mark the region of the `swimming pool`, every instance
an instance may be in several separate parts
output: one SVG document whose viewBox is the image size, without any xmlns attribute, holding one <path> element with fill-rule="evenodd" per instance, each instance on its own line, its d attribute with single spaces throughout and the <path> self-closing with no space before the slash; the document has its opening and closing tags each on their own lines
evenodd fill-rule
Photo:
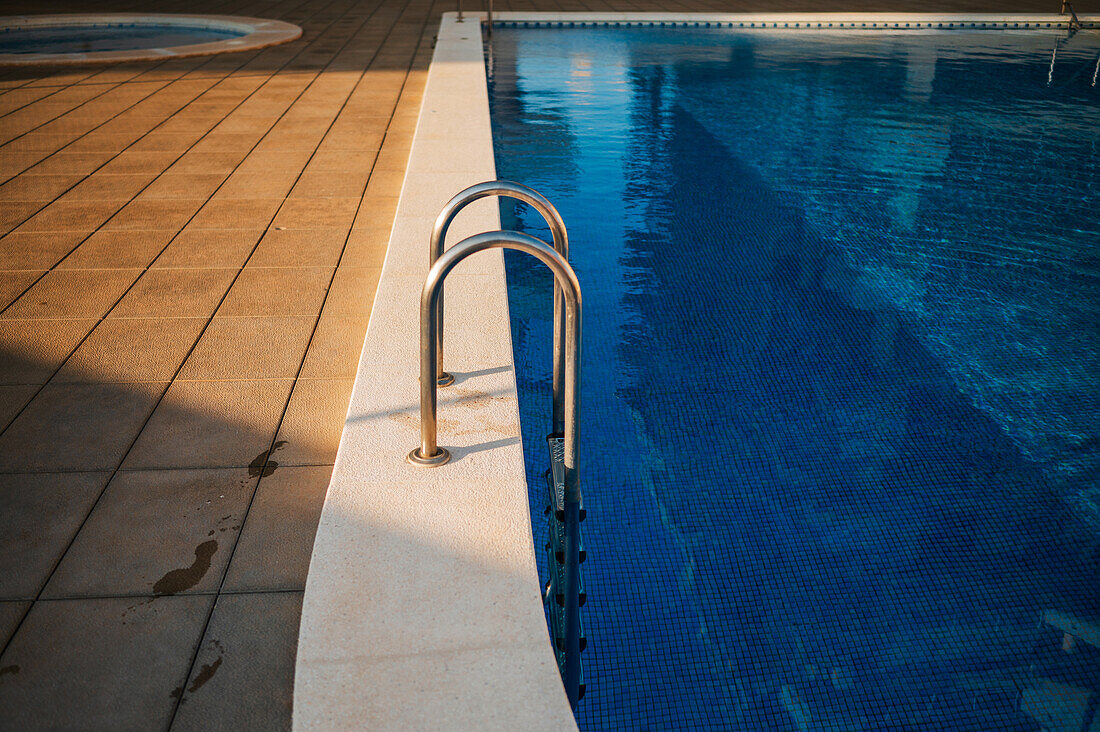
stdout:
<svg viewBox="0 0 1100 732">
<path fill-rule="evenodd" d="M 1100 273 L 1098 36 L 1092 32 L 763 32 L 758 30 L 498 28 L 493 35 L 489 80 L 497 172 L 537 188 L 558 206 L 571 230 L 572 255 L 585 295 L 583 471 L 587 511 L 586 697 L 577 710 L 582 729 L 1025 729 L 1094 723 L 1100 678 Z M 549 281 L 529 262 L 508 257 L 511 315 L 536 548 L 541 549 L 543 436 L 550 385 Z M 505 204 L 503 224 L 548 236 L 536 214 Z"/>
</svg>

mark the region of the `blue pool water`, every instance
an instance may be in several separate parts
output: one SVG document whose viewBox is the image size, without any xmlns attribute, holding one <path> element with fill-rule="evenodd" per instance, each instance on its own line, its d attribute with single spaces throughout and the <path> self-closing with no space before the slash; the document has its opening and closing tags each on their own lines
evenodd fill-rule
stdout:
<svg viewBox="0 0 1100 732">
<path fill-rule="evenodd" d="M 70 26 L 30 27 L 14 27 L 0 30 L 0 54 L 65 53 L 77 53 L 160 48 L 206 43 L 245 36 L 243 31 L 229 29 L 156 24 L 111 25 L 75 24 Z"/>
<path fill-rule="evenodd" d="M 1095 729 L 1100 723 L 1100 170 L 1100 89 L 1093 85 L 1100 43 L 1096 33 L 929 32 L 828 34 L 601 28 L 496 30 L 491 47 L 490 88 L 498 175 L 534 186 L 557 204 L 566 220 L 584 296 L 582 471 L 587 517 L 585 696 L 576 713 L 582 729 L 905 730 Z M 544 542 L 542 498 L 551 373 L 550 280 L 533 260 L 507 255 L 518 382 L 537 548 Z M 502 203 L 504 225 L 550 236 L 535 213 Z"/>
</svg>

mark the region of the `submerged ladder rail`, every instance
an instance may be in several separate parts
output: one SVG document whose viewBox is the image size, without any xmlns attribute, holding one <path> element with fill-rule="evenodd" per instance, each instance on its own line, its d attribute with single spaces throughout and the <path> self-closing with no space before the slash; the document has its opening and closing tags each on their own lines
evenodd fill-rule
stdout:
<svg viewBox="0 0 1100 732">
<path fill-rule="evenodd" d="M 1062 0 L 1060 14 L 1065 15 L 1068 9 L 1070 17 L 1069 24 L 1069 28 L 1071 35 L 1082 28 L 1082 25 L 1074 10 L 1071 0 Z"/>
<path fill-rule="evenodd" d="M 533 189 L 515 182 L 504 180 L 495 180 L 476 184 L 457 193 L 444 207 L 434 223 L 429 242 L 429 267 L 433 266 L 443 253 L 449 228 L 460 211 L 473 202 L 488 197 L 506 197 L 525 202 L 540 213 L 551 230 L 553 247 L 565 260 L 569 260 L 569 247 L 567 230 L 560 214 L 550 201 Z M 559 434 L 563 429 L 564 412 L 563 402 L 564 346 L 565 326 L 561 285 L 555 277 L 554 290 L 554 359 L 553 382 L 553 431 Z M 436 342 L 437 373 L 436 378 L 438 386 L 448 386 L 454 382 L 454 377 L 443 369 L 443 339 L 441 326 Z M 444 298 L 441 294 L 437 308 L 437 320 L 443 324 Z"/>
<path fill-rule="evenodd" d="M 407 459 L 412 464 L 426 467 L 442 465 L 449 461 L 450 453 L 438 444 L 437 400 L 439 360 L 438 346 L 442 327 L 440 307 L 445 277 L 465 258 L 482 251 L 496 248 L 517 250 L 535 256 L 552 271 L 563 300 L 563 350 L 562 409 L 563 429 L 561 437 L 562 502 L 560 519 L 563 525 L 563 635 L 560 649 L 563 660 L 561 671 L 566 693 L 571 705 L 575 707 L 582 693 L 581 664 L 582 636 L 580 622 L 580 524 L 582 499 L 578 463 L 579 426 L 581 317 L 581 291 L 575 272 L 562 254 L 546 243 L 532 236 L 512 231 L 499 231 L 479 234 L 467 238 L 441 254 L 430 268 L 421 294 L 420 311 L 420 396 L 421 444 L 410 452 Z"/>
</svg>

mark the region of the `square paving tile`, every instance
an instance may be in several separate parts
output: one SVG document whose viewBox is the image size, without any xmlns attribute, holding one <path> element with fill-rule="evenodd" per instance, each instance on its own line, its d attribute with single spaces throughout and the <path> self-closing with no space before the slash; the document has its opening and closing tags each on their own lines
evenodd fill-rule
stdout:
<svg viewBox="0 0 1100 732">
<path fill-rule="evenodd" d="M 47 384 L 0 437 L 0 472 L 67 471 L 88 471 L 114 469 L 119 463 L 167 385 L 161 383 L 136 384 Z"/>
<path fill-rule="evenodd" d="M 252 267 L 335 267 L 340 258 L 348 232 L 341 229 L 292 229 L 286 230 L 270 229 L 264 236 L 249 262 Z"/>
<path fill-rule="evenodd" d="M 325 316 L 346 316 L 367 317 L 370 313 L 381 272 L 381 267 L 347 267 L 341 266 L 337 271 L 331 286 L 323 311 Z"/>
<path fill-rule="evenodd" d="M 0 310 L 6 308 L 37 280 L 44 275 L 45 271 L 27 270 L 0 271 Z M 1 313 L 0 317 L 5 317 Z"/>
<path fill-rule="evenodd" d="M 42 594 L 46 598 L 131 594 L 160 595 L 217 591 L 244 518 L 255 483 L 246 467 L 226 470 L 179 470 L 121 471 L 116 474 Z"/>
<path fill-rule="evenodd" d="M 168 244 L 175 232 L 174 230 L 124 231 L 101 229 L 83 241 L 75 251 L 58 264 L 58 269 L 136 268 L 146 268 Z"/>
<path fill-rule="evenodd" d="M 200 165 L 199 170 L 185 170 L 185 166 L 179 164 L 188 159 L 189 154 L 180 159 L 180 163 L 175 162 L 178 155 L 173 152 L 137 152 L 127 150 L 96 172 L 121 175 L 141 174 L 150 174 L 157 175 L 169 170 L 168 166 L 171 165 L 174 172 L 183 173 L 218 173 L 222 172 L 212 167 L 204 168 Z M 198 164 L 206 161 L 190 161 Z"/>
<path fill-rule="evenodd" d="M 300 378 L 355 378 L 369 320 L 364 316 L 325 316 L 320 319 L 306 355 Z"/>
<path fill-rule="evenodd" d="M 142 272 L 137 269 L 110 269 L 106 270 L 55 270 L 47 273 L 1 315 L 3 319 L 68 318 L 84 319 L 102 317 Z"/>
<path fill-rule="evenodd" d="M 249 154 L 238 169 L 238 173 L 263 173 L 271 171 L 301 170 L 311 159 L 311 151 L 262 151 L 258 150 Z"/>
<path fill-rule="evenodd" d="M 334 175 L 328 172 L 307 170 L 295 184 L 289 197 L 302 199 L 325 198 L 361 198 L 365 189 L 367 180 L 367 174 L 353 175 Z"/>
<path fill-rule="evenodd" d="M 329 174 L 343 174 L 356 175 L 365 170 L 371 170 L 376 158 L 385 153 L 384 149 L 382 153 L 368 152 L 334 151 L 329 152 L 319 151 L 309 159 L 309 170 L 316 171 L 323 171 Z M 409 154 L 405 152 L 405 162 Z M 400 169 L 404 170 L 404 161 Z"/>
<path fill-rule="evenodd" d="M 170 173 L 159 176 L 141 193 L 140 198 L 145 200 L 202 199 L 209 197 L 226 179 L 225 174 L 211 173 L 186 173 L 174 174 Z"/>
<path fill-rule="evenodd" d="M 79 244 L 87 236 L 82 232 L 13 232 L 0 239 L 0 270 L 8 269 L 17 270 L 45 270 L 52 267 Z"/>
<path fill-rule="evenodd" d="M 267 730 L 289 730 L 291 726 L 294 668 L 301 611 L 302 592 L 230 595 L 219 597 L 183 697 L 173 728 L 179 730 L 238 729 Z"/>
<path fill-rule="evenodd" d="M 292 467 L 280 466 L 261 480 L 228 573 L 225 590 L 231 592 L 255 590 L 289 589 L 304 590 L 314 539 L 331 476 L 332 465 L 324 466 Z M 277 450 L 272 457 L 277 462 L 281 455 Z"/>
<path fill-rule="evenodd" d="M 148 133 L 134 143 L 129 149 L 136 151 L 163 152 L 174 152 L 180 155 L 192 146 L 203 134 L 203 130 L 195 128 L 187 129 L 165 130 L 163 125 L 156 130 Z"/>
<path fill-rule="evenodd" d="M 394 188 L 391 196 L 369 195 L 365 198 L 356 216 L 354 228 L 370 228 L 391 225 L 395 214 L 400 188 Z"/>
<path fill-rule="evenodd" d="M 232 152 L 246 154 L 259 140 L 262 134 L 259 130 L 252 132 L 212 132 L 196 143 L 192 149 L 197 153 L 208 152 Z"/>
<path fill-rule="evenodd" d="M 341 266 L 358 267 L 371 267 L 380 268 L 384 262 L 391 232 L 391 226 L 385 226 L 353 229 L 349 236 L 341 261 Z"/>
<path fill-rule="evenodd" d="M 234 269 L 165 269 L 149 269 L 111 312 L 109 317 L 209 317 L 217 307 L 237 273 Z"/>
<path fill-rule="evenodd" d="M 6 645 L 31 604 L 29 601 L 8 602 L 0 602 L 0 644 Z M 15 673 L 14 669 L 9 668 L 9 673 Z"/>
<path fill-rule="evenodd" d="M 0 474 L 0 502 L 4 507 L 0 514 L 0 599 L 34 599 L 81 526 L 110 476 L 109 472 L 82 473 Z"/>
<path fill-rule="evenodd" d="M 236 173 L 228 178 L 225 183 L 218 191 L 219 197 L 225 199 L 273 199 L 285 197 L 295 180 L 296 175 L 295 171 L 270 171 L 263 173 Z"/>
<path fill-rule="evenodd" d="M 409 151 L 386 148 L 383 148 L 377 155 L 377 161 L 374 166 L 374 172 L 385 171 L 397 172 L 403 175 L 406 169 L 409 155 Z"/>
<path fill-rule="evenodd" d="M 115 318 L 102 321 L 69 359 L 54 379 L 52 383 L 100 383 L 154 381 L 170 381 L 194 344 L 207 321 L 200 318 Z"/>
<path fill-rule="evenodd" d="M 281 267 L 277 268 L 257 267 L 245 267 L 216 314 L 220 316 L 266 316 L 315 315 L 319 313 L 333 275 L 332 268 L 316 267 Z"/>
<path fill-rule="evenodd" d="M 273 221 L 273 226 L 289 229 L 338 229 L 345 232 L 349 230 L 355 217 L 360 201 L 359 197 L 347 198 L 294 198 L 286 200 Z"/>
<path fill-rule="evenodd" d="M 19 227 L 19 231 L 74 231 L 91 232 L 110 218 L 123 205 L 118 201 L 59 200 L 50 204 L 44 209 L 34 215 Z"/>
<path fill-rule="evenodd" d="M 369 184 L 371 192 L 377 195 L 384 196 L 390 196 L 399 195 L 405 178 L 405 171 L 383 170 L 374 170 L 371 174 Z"/>
<path fill-rule="evenodd" d="M 247 467 L 269 449 L 285 406 L 293 380 L 265 380 L 207 381 L 175 381 L 150 420 L 124 464 L 125 469 L 187 467 Z"/>
<path fill-rule="evenodd" d="M 139 198 L 129 203 L 102 226 L 106 230 L 141 230 L 162 229 L 178 231 L 195 215 L 205 202 L 206 198 L 166 199 Z"/>
<path fill-rule="evenodd" d="M 17 415 L 38 391 L 40 387 L 36 385 L 0 385 L 0 430 L 4 429 Z"/>
<path fill-rule="evenodd" d="M 192 229 L 188 228 L 178 234 L 169 246 L 153 264 L 153 268 L 215 268 L 220 267 L 237 268 L 242 267 L 264 232 L 263 226 L 250 229 L 230 229 L 226 230 Z"/>
<path fill-rule="evenodd" d="M 0 320 L 0 384 L 45 384 L 98 321 L 90 320 Z"/>
<path fill-rule="evenodd" d="M 351 392 L 354 383 L 354 379 L 299 379 L 296 383 L 277 439 L 287 443 L 280 457 L 282 463 L 289 465 L 333 464 L 341 437 Z"/>
<path fill-rule="evenodd" d="M 0 233 L 6 233 L 12 230 L 33 216 L 47 204 L 37 201 L 0 201 Z"/>
<path fill-rule="evenodd" d="M 3 158 L 11 157 L 15 169 L 8 174 L 13 174 L 24 170 L 28 173 L 38 175 L 77 173 L 84 175 L 90 174 L 110 159 L 111 153 L 70 153 L 63 151 L 47 156 L 43 153 L 30 153 L 25 156 L 15 153 L 0 157 L 1 162 Z"/>
<path fill-rule="evenodd" d="M 265 199 L 228 199 L 217 195 L 208 201 L 189 224 L 189 228 L 200 229 L 255 228 L 268 226 L 282 203 L 282 199 L 271 198 Z"/>
<path fill-rule="evenodd" d="M 156 172 L 117 174 L 97 172 L 85 179 L 65 195 L 64 200 L 78 201 L 128 201 L 140 192 L 155 176 Z"/>
<path fill-rule="evenodd" d="M 0 186 L 0 201 L 39 201 L 44 203 L 51 201 L 81 180 L 82 176 L 71 173 L 46 176 L 22 176 L 12 179 Z"/>
<path fill-rule="evenodd" d="M 179 688 L 185 683 L 191 657 L 199 641 L 214 597 L 192 596 L 161 597 L 151 601 L 123 598 L 44 601 L 35 604 L 0 660 L 0 667 L 18 667 L 17 671 L 0 677 L 0 727 L 11 729 L 166 729 L 175 706 Z"/>
<path fill-rule="evenodd" d="M 247 317 L 215 318 L 203 334 L 179 375 L 180 379 L 198 380 L 260 378 L 295 378 L 297 374 L 316 321 L 314 316 L 299 317 Z"/>
</svg>

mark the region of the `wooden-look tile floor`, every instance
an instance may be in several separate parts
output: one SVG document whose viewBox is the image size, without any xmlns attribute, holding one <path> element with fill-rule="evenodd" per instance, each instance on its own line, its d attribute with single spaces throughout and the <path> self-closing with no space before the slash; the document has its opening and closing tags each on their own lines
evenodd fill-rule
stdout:
<svg viewBox="0 0 1100 732">
<path fill-rule="evenodd" d="M 272 17 L 301 25 L 305 35 L 294 43 L 254 52 L 113 66 L 0 70 L 0 696 L 0 728 L 279 728 L 289 726 L 297 625 L 313 536 L 334 459 L 415 124 L 439 14 L 454 4 L 429 0 L 259 0 L 132 2 L 99 3 L 96 10 L 212 13 Z M 915 10 L 909 2 L 722 2 L 718 0 L 498 0 L 498 10 L 738 11 Z M 1059 3 L 944 0 L 922 4 L 926 11 L 1057 11 Z M 84 12 L 77 2 L 41 2 L 41 12 Z M 0 2 L 0 15 L 34 12 L 34 2 Z"/>
</svg>

